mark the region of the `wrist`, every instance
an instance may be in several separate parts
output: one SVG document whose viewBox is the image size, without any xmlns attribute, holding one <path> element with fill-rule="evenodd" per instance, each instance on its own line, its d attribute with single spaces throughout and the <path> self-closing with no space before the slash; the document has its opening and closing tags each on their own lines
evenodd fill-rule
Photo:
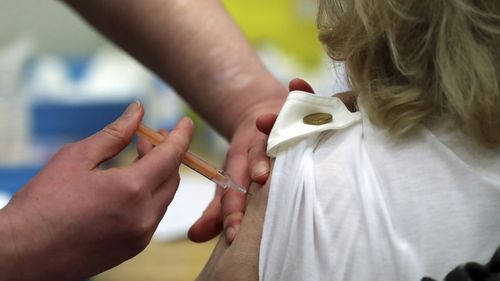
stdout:
<svg viewBox="0 0 500 281">
<path fill-rule="evenodd" d="M 256 119 L 263 114 L 274 113 L 278 113 L 285 100 L 287 95 L 287 91 L 285 87 L 275 79 L 270 77 L 265 77 L 268 79 L 262 79 L 258 82 L 254 81 L 251 86 L 245 89 L 240 98 L 235 100 L 240 101 L 236 106 L 232 106 L 233 111 L 228 113 L 230 115 L 224 119 L 228 121 L 224 129 L 226 130 L 223 134 L 230 140 L 237 130 L 244 125 L 255 126 Z"/>
<path fill-rule="evenodd" d="M 3 276 L 8 277 L 4 280 L 21 280 L 25 281 L 30 280 L 48 280 L 45 274 L 46 270 L 50 267 L 49 262 L 51 259 L 46 255 L 40 255 L 41 244 L 38 237 L 42 234 L 33 227 L 34 219 L 27 219 L 36 217 L 23 207 L 22 210 L 12 200 L 5 208 L 0 211 L 0 237 L 1 241 L 5 241 L 0 248 L 1 253 L 0 272 Z"/>
<path fill-rule="evenodd" d="M 23 271 L 23 267 L 21 264 L 16 236 L 14 233 L 14 228 L 13 223 L 11 217 L 6 208 L 0 210 L 0 241 L 2 241 L 2 245 L 0 248 L 0 275 L 2 280 L 18 280 L 22 274 L 19 274 Z"/>
</svg>

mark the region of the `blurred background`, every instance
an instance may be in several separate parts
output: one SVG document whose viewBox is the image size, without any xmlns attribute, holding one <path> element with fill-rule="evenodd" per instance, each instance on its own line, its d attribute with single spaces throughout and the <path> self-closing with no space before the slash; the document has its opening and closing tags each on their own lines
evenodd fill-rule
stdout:
<svg viewBox="0 0 500 281">
<path fill-rule="evenodd" d="M 0 16 L 0 207 L 5 205 L 13 194 L 38 172 L 45 162 L 65 143 L 78 140 L 94 133 L 119 116 L 129 103 L 138 99 L 144 104 L 146 113 L 144 122 L 153 128 L 171 128 L 184 114 L 194 118 L 196 129 L 195 138 L 191 149 L 219 167 L 223 163 L 227 143 L 189 109 L 170 87 L 102 37 L 76 16 L 73 12 L 57 1 L 23 0 L 3 0 Z M 226 6 L 251 42 L 268 68 L 285 86 L 293 77 L 302 77 L 309 81 L 318 93 L 328 94 L 344 89 L 333 77 L 333 66 L 326 57 L 316 37 L 315 20 L 317 4 L 315 0 L 241 0 L 237 1 L 224 1 Z M 212 197 L 214 190 L 212 183 L 184 168 L 180 189 L 149 247 L 137 257 L 93 279 L 100 280 L 193 280 L 202 267 L 214 245 L 214 241 L 199 245 L 186 240 L 187 229 L 199 216 Z M 108 165 L 128 164 L 135 156 L 135 148 L 131 147 Z"/>
</svg>

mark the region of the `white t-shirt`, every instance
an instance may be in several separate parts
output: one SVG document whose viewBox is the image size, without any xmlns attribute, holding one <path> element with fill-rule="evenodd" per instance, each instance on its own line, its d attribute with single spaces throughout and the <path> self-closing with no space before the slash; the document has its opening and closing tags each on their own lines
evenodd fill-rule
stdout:
<svg viewBox="0 0 500 281">
<path fill-rule="evenodd" d="M 325 98 L 292 91 L 269 139 L 269 153 L 277 156 L 273 172 L 259 259 L 259 275 L 261 280 L 337 280 L 341 281 L 392 280 L 398 281 L 419 280 L 425 276 L 441 279 L 457 265 L 468 261 L 487 262 L 500 242 L 500 150 L 490 150 L 480 147 L 453 128 L 444 125 L 434 128 L 420 127 L 409 139 L 396 141 L 386 136 L 384 131 L 373 126 L 367 118 L 358 113 L 348 115 L 337 99 L 324 106 Z M 332 113 L 333 121 L 327 124 L 302 126 L 302 115 L 318 111 Z"/>
</svg>

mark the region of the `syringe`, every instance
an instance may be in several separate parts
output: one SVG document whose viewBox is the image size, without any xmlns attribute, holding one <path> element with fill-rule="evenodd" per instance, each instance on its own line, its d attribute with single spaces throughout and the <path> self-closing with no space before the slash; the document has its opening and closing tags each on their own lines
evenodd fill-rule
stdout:
<svg viewBox="0 0 500 281">
<path fill-rule="evenodd" d="M 205 161 L 198 156 L 188 151 L 183 158 L 182 163 L 215 183 L 225 189 L 227 188 L 231 188 L 239 192 L 245 194 L 247 190 L 234 182 L 224 171 L 217 169 L 210 165 Z M 144 125 L 141 123 L 138 127 L 136 134 L 146 139 L 154 145 L 158 145 L 163 142 L 164 138 L 161 134 Z"/>
</svg>

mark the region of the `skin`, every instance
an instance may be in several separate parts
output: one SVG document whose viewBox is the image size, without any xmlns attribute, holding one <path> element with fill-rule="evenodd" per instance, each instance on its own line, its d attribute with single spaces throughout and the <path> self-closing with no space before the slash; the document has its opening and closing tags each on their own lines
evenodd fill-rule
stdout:
<svg viewBox="0 0 500 281">
<path fill-rule="evenodd" d="M 235 238 L 232 244 L 228 244 L 223 237 L 220 237 L 218 242 L 212 254 L 204 268 L 196 280 L 201 281 L 215 280 L 219 281 L 227 280 L 240 281 L 258 280 L 258 260 L 260 244 L 269 190 L 269 180 L 264 186 L 254 183 L 249 188 L 251 195 L 247 201 L 247 210 L 241 224 L 241 229 L 239 233 Z"/>
<path fill-rule="evenodd" d="M 98 169 L 100 164 L 116 155 L 130 143 L 133 134 L 145 110 L 136 104 L 120 118 L 100 132 L 82 141 L 66 146 L 54 156 L 42 171 L 25 186 L 0 213 L 0 241 L 4 242 L 0 250 L 0 280 L 76 280 L 91 276 L 110 268 L 137 254 L 148 244 L 178 185 L 178 166 L 191 138 L 192 124 L 189 120 L 182 120 L 175 130 L 166 137 L 165 143 L 153 148 L 141 141 L 138 160 L 129 166 L 107 170 Z M 261 181 L 269 175 L 269 161 L 265 156 L 248 168 L 248 151 L 254 141 L 262 137 L 253 124 L 256 117 L 265 112 L 278 112 L 287 91 L 263 66 L 244 37 L 218 1 L 170 0 L 88 0 L 83 1 L 67 1 L 69 5 L 105 35 L 169 83 L 215 128 L 231 142 L 227 158 L 226 169 L 236 181 L 245 186 L 249 185 L 251 175 L 254 180 Z M 225 227 L 227 242 L 231 242 L 238 231 L 245 208 L 245 197 L 229 189 L 223 193 L 219 192 L 198 222 L 190 229 L 189 236 L 193 241 L 206 241 L 216 236 Z"/>
<path fill-rule="evenodd" d="M 270 186 L 270 178 L 268 177 L 264 183 L 252 183 L 246 212 L 241 225 L 240 231 L 231 245 L 221 237 L 219 240 L 208 261 L 196 281 L 218 281 L 229 280 L 240 281 L 258 280 L 259 251 Z M 249 162 L 256 161 L 262 156 L 262 152 L 266 149 L 267 138 L 277 118 L 276 114 L 271 113 L 261 115 L 256 121 L 256 126 L 262 135 L 261 141 L 255 142 L 249 152 Z M 299 90 L 313 94 L 315 92 L 308 83 L 301 79 L 295 79 L 290 82 L 289 87 L 289 91 Z M 351 93 L 339 93 L 334 95 L 340 98 L 348 108 L 355 108 L 355 96 Z"/>
<path fill-rule="evenodd" d="M 275 113 L 267 113 L 261 115 L 257 118 L 255 123 L 256 127 L 261 133 L 258 138 L 256 138 L 249 150 L 248 156 L 249 162 L 250 168 L 260 162 L 268 161 L 268 157 L 265 153 L 267 144 L 267 139 L 273 127 L 278 115 Z M 342 100 L 348 109 L 353 112 L 357 111 L 356 98 L 355 94 L 351 92 L 344 92 L 340 93 L 336 93 L 334 96 Z M 295 78 L 289 82 L 289 91 L 296 91 L 294 90 L 302 91 L 314 94 L 313 88 L 304 80 L 299 78 Z M 267 181 L 270 171 L 266 174 L 253 181 L 262 185 Z"/>
<path fill-rule="evenodd" d="M 239 184 L 248 187 L 251 181 L 264 182 L 269 173 L 269 161 L 262 150 L 260 157 L 249 166 L 248 152 L 252 144 L 262 137 L 255 127 L 255 119 L 263 113 L 277 113 L 286 96 L 286 90 L 264 67 L 247 41 L 218 0 L 147 0 L 143 1 L 127 0 L 87 0 L 85 1 L 67 1 L 67 4 L 105 35 L 166 81 L 206 120 L 230 142 L 226 160 L 225 169 Z M 232 241 L 238 231 L 245 208 L 246 197 L 230 189 L 223 192 L 219 191 L 202 216 L 191 228 L 188 235 L 192 241 L 199 242 L 210 240 L 224 229 L 228 242 Z"/>
<path fill-rule="evenodd" d="M 165 141 L 127 166 L 105 170 L 99 168 L 100 164 L 115 156 L 129 144 L 144 112 L 140 103 L 133 103 L 122 116 L 101 131 L 81 141 L 67 145 L 56 154 L 47 164 L 42 171 L 17 193 L 6 207 L 0 211 L 0 240 L 3 241 L 0 253 L 0 280 L 81 280 L 115 266 L 137 254 L 145 248 L 174 196 L 179 182 L 178 168 L 191 140 L 193 124 L 190 119 L 184 118 L 171 133 L 165 137 Z"/>
</svg>

